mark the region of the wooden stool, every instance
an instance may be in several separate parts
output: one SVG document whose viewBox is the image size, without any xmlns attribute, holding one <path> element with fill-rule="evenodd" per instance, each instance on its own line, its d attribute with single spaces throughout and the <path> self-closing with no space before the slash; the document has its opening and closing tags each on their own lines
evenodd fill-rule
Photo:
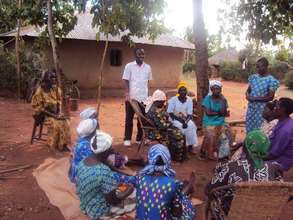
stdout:
<svg viewBox="0 0 293 220">
<path fill-rule="evenodd" d="M 42 122 L 38 124 L 35 119 L 34 117 L 34 121 L 33 128 L 31 138 L 31 144 L 33 144 L 34 140 L 41 141 L 46 141 L 46 139 L 42 139 L 42 136 L 47 136 L 47 134 L 45 133 L 43 133 L 43 128 L 44 122 Z M 37 132 L 37 128 L 39 128 L 39 132 L 40 133 L 36 134 Z"/>
</svg>

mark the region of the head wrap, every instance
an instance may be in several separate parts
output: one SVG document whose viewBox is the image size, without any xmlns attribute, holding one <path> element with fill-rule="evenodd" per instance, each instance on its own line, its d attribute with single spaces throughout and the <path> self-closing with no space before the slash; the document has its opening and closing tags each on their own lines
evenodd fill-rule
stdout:
<svg viewBox="0 0 293 220">
<path fill-rule="evenodd" d="M 99 130 L 97 130 L 96 133 L 91 140 L 91 149 L 95 154 L 99 154 L 104 152 L 111 148 L 112 144 L 112 137 L 108 134 Z"/>
<path fill-rule="evenodd" d="M 177 90 L 178 90 L 182 87 L 183 87 L 187 88 L 187 83 L 184 81 L 180 81 L 178 85 L 177 86 Z"/>
<path fill-rule="evenodd" d="M 254 164 L 257 169 L 260 169 L 264 167 L 264 163 L 263 158 L 265 158 L 267 156 L 269 148 L 270 148 L 270 142 L 268 138 L 264 133 L 259 130 L 255 130 L 248 133 L 244 141 L 246 149 L 247 149 L 249 156 L 252 160 Z"/>
<path fill-rule="evenodd" d="M 175 177 L 176 172 L 172 169 L 171 168 L 171 158 L 170 153 L 167 147 L 161 144 L 157 144 L 153 146 L 152 146 L 149 151 L 148 154 L 148 164 L 141 172 L 140 170 L 140 175 L 150 175 L 157 171 L 160 172 L 164 173 L 166 176 L 171 177 Z M 159 157 L 161 157 L 164 163 L 164 165 L 156 165 L 157 161 Z"/>
<path fill-rule="evenodd" d="M 93 133 L 96 130 L 97 126 L 97 120 L 95 119 L 85 119 L 87 120 L 82 120 L 77 127 L 77 130 L 76 128 L 79 137 L 84 138 L 82 137 L 86 137 Z"/>
<path fill-rule="evenodd" d="M 209 83 L 209 85 L 210 89 L 215 86 L 220 87 L 218 88 L 222 88 L 222 83 L 220 81 L 216 80 L 211 80 Z"/>
<path fill-rule="evenodd" d="M 87 108 L 80 113 L 80 116 L 81 120 L 89 119 L 90 118 L 94 118 L 96 114 L 96 108 L 92 107 L 88 107 L 90 108 Z"/>
<path fill-rule="evenodd" d="M 156 90 L 153 94 L 152 96 L 148 97 L 146 101 L 143 103 L 146 105 L 145 112 L 147 113 L 151 107 L 154 102 L 157 101 L 165 101 L 167 99 L 165 94 L 164 92 L 160 90 Z"/>
</svg>

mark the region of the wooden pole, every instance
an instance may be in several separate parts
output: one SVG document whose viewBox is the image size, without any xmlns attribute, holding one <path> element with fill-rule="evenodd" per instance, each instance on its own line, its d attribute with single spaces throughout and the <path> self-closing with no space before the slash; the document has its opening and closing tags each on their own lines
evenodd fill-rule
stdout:
<svg viewBox="0 0 293 220">
<path fill-rule="evenodd" d="M 17 29 L 15 39 L 15 45 L 16 61 L 16 65 L 17 79 L 17 93 L 18 99 L 21 99 L 21 86 L 22 86 L 21 82 L 22 78 L 21 75 L 20 58 L 20 48 L 19 43 L 20 35 L 21 21 L 19 17 L 17 20 Z M 20 10 L 22 2 L 20 1 L 22 0 L 18 0 L 18 9 Z"/>
<path fill-rule="evenodd" d="M 53 21 L 52 4 L 52 0 L 47 0 L 48 22 L 47 20 L 47 23 L 48 31 L 52 49 L 53 59 L 54 64 L 56 71 L 57 76 L 57 80 L 58 88 L 60 88 L 61 90 L 61 97 L 59 97 L 58 89 L 57 91 L 56 89 L 57 99 L 62 101 L 62 103 L 64 103 L 62 98 L 62 88 L 61 84 L 60 67 L 59 51 L 58 46 L 53 28 Z M 59 112 L 62 112 L 62 106 L 59 106 Z"/>
<path fill-rule="evenodd" d="M 193 23 L 193 28 L 195 48 L 195 57 L 196 61 L 195 70 L 197 82 L 197 101 L 199 104 L 199 116 L 202 120 L 203 113 L 203 109 L 201 105 L 201 103 L 203 99 L 208 93 L 209 88 L 208 73 L 208 57 L 207 40 L 207 36 L 204 23 L 202 9 L 202 0 L 193 0 L 193 14 L 194 18 Z"/>
<path fill-rule="evenodd" d="M 100 108 L 101 102 L 101 96 L 103 80 L 103 71 L 104 63 L 108 47 L 108 35 L 107 37 L 103 53 L 102 58 L 100 65 L 99 71 L 98 82 L 97 100 L 97 119 L 99 119 Z"/>
</svg>

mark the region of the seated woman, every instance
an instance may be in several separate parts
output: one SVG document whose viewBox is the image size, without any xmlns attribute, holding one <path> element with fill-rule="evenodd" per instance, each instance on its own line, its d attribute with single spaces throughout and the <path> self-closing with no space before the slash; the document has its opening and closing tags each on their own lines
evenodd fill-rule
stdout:
<svg viewBox="0 0 293 220">
<path fill-rule="evenodd" d="M 91 150 L 90 143 L 91 138 L 95 135 L 99 125 L 98 124 L 96 119 L 94 119 L 88 118 L 90 119 L 85 119 L 80 122 L 77 128 L 77 133 L 79 137 L 73 150 L 73 157 L 71 161 L 71 165 L 69 171 L 69 177 L 71 181 L 71 182 L 76 183 L 76 176 L 77 172 L 76 168 L 81 161 L 86 158 L 94 154 L 95 153 Z M 121 168 L 125 166 L 128 161 L 128 157 L 120 154 L 119 153 L 114 151 L 115 150 L 111 150 L 111 154 L 108 156 L 107 160 L 108 164 L 116 168 Z M 132 162 L 133 160 L 129 161 Z"/>
<path fill-rule="evenodd" d="M 278 101 L 274 110 L 275 117 L 278 119 L 278 123 L 274 128 L 272 134 L 270 135 L 271 147 L 269 154 L 266 160 L 270 160 L 273 161 L 279 165 L 283 171 L 288 171 L 293 165 L 293 120 L 290 116 L 293 112 L 293 100 L 290 98 L 280 98 Z"/>
<path fill-rule="evenodd" d="M 77 176 L 76 180 L 77 194 L 80 199 L 80 207 L 82 212 L 87 215 L 93 220 L 100 219 L 107 217 L 110 219 L 115 216 L 123 214 L 134 210 L 135 206 L 135 202 L 131 200 L 124 203 L 127 204 L 119 208 L 119 204 L 133 192 L 133 188 L 129 187 L 121 193 L 117 189 L 119 185 L 121 176 L 120 174 L 111 170 L 107 160 L 108 156 L 112 153 L 111 149 L 112 143 L 112 137 L 108 134 L 98 130 L 91 140 L 91 149 L 95 154 L 86 158 L 79 163 L 77 167 Z"/>
<path fill-rule="evenodd" d="M 169 121 L 169 116 L 164 108 L 164 104 L 166 100 L 166 96 L 164 92 L 160 90 L 156 90 L 151 97 L 148 98 L 145 103 L 146 105 L 145 112 L 146 110 L 146 117 L 151 120 L 158 130 L 150 130 L 148 133 L 149 139 L 154 140 L 161 142 L 165 141 L 170 150 L 172 159 L 179 162 L 183 162 L 186 158 L 186 151 L 185 138 L 182 132 Z"/>
<path fill-rule="evenodd" d="M 47 143 L 50 149 L 66 150 L 71 141 L 71 138 L 69 122 L 60 111 L 61 103 L 61 90 L 56 87 L 56 74 L 52 72 L 46 71 L 42 77 L 41 84 L 32 98 L 32 106 L 34 110 L 34 118 L 38 124 L 43 123 L 48 127 L 48 136 Z"/>
<path fill-rule="evenodd" d="M 76 130 L 77 130 L 78 137 L 79 137 L 73 150 L 73 157 L 71 161 L 71 164 L 69 172 L 69 177 L 71 181 L 71 182 L 76 183 L 76 176 L 77 172 L 76 168 L 80 162 L 81 161 L 87 157 L 91 155 L 93 155 L 93 151 L 91 150 L 90 143 L 91 138 L 95 135 L 97 127 L 97 123 L 96 119 L 85 119 L 80 122 Z"/>
<path fill-rule="evenodd" d="M 187 96 L 187 90 L 186 83 L 180 83 L 177 88 L 178 90 L 178 96 L 174 96 L 169 100 L 168 105 L 167 112 L 169 113 L 173 125 L 181 130 L 181 132 L 185 135 L 186 141 L 186 145 L 188 146 L 188 150 L 192 153 L 194 154 L 196 153 L 196 149 L 198 145 L 197 133 L 197 128 L 195 124 L 192 120 L 193 116 L 193 102 L 191 98 Z"/>
<path fill-rule="evenodd" d="M 222 132 L 223 127 L 225 124 L 225 117 L 229 116 L 228 107 L 227 101 L 222 94 L 222 86 L 221 82 L 215 80 L 211 82 L 210 87 L 213 95 L 207 95 L 204 99 L 202 103 L 204 110 L 203 124 L 204 128 L 204 137 L 201 150 L 201 156 L 206 156 L 210 159 L 213 160 L 217 159 L 218 153 L 218 148 L 219 138 Z"/>
<path fill-rule="evenodd" d="M 262 115 L 264 119 L 264 121 L 260 129 L 267 137 L 270 137 L 274 128 L 278 122 L 278 118 L 277 120 L 276 117 L 274 113 L 274 109 L 276 105 L 276 101 L 271 101 L 273 102 L 268 102 L 265 107 Z M 239 147 L 240 147 L 233 155 L 231 158 L 231 161 L 236 161 L 236 160 L 240 159 L 241 156 L 243 156 L 243 151 L 241 146 L 244 144 L 241 142 L 236 145 Z"/>
<path fill-rule="evenodd" d="M 194 184 L 195 178 L 194 172 L 191 174 L 189 183 L 183 188 L 183 183 L 175 179 L 175 171 L 171 169 L 171 160 L 168 148 L 161 144 L 156 144 L 151 147 L 148 153 L 148 164 L 144 169 L 140 171 L 136 181 L 136 187 L 137 191 L 136 196 L 137 203 L 136 210 L 136 219 L 141 220 L 150 219 L 154 219 L 158 220 L 162 219 L 180 219 L 191 220 L 195 215 L 195 209 L 192 205 L 191 201 L 187 198 L 187 194 Z"/>
<path fill-rule="evenodd" d="M 92 107 L 89 107 L 85 109 L 80 113 L 80 118 L 81 120 L 92 119 L 97 119 L 97 113 L 96 108 Z"/>
<path fill-rule="evenodd" d="M 206 188 L 206 193 L 212 201 L 210 203 L 211 205 L 210 210 L 212 214 L 213 219 L 221 219 L 219 210 L 224 210 L 225 214 L 227 215 L 229 211 L 230 205 L 233 198 L 233 190 L 226 190 L 218 191 L 212 194 L 209 193 L 214 189 L 218 187 L 227 185 L 239 182 L 248 181 L 268 181 L 279 180 L 282 178 L 279 171 L 278 167 L 271 163 L 266 163 L 263 159 L 267 156 L 270 146 L 270 142 L 267 136 L 263 132 L 256 130 L 249 133 L 246 137 L 244 143 L 244 152 L 246 156 L 245 159 L 241 159 L 218 165 L 215 170 L 215 173 L 212 179 L 208 184 Z"/>
</svg>

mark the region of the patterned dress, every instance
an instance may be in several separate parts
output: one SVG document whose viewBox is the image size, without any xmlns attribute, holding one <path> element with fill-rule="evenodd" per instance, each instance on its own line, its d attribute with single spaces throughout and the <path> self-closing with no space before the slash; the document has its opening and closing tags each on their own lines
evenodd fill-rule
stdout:
<svg viewBox="0 0 293 220">
<path fill-rule="evenodd" d="M 67 145 L 71 143 L 71 135 L 70 131 L 69 120 L 58 120 L 52 117 L 47 117 L 46 115 L 44 123 L 47 127 L 48 131 L 48 137 L 47 142 L 48 146 L 52 149 L 57 149 L 62 150 L 65 144 L 66 145 Z M 32 98 L 32 106 L 35 112 L 34 115 L 37 116 L 41 114 L 44 110 L 52 109 L 56 108 L 56 107 L 58 103 L 60 107 L 61 105 L 61 101 L 57 99 L 56 89 L 52 88 L 49 92 L 45 92 L 42 88 L 43 87 L 39 87 L 36 92 Z M 61 91 L 62 90 L 58 89 L 59 97 L 61 96 Z"/>
<path fill-rule="evenodd" d="M 195 214 L 195 210 L 192 205 L 192 204 L 188 199 L 182 192 L 183 184 L 177 180 L 173 178 L 166 176 L 144 175 L 143 176 L 139 175 L 136 179 L 134 184 L 136 187 L 136 201 L 137 205 L 136 210 L 136 220 L 150 220 L 154 219 L 159 220 L 179 219 L 186 220 L 192 219 Z M 173 201 L 177 198 L 179 200 L 182 206 L 183 213 L 181 217 L 179 218 L 172 216 L 171 211 L 173 205 Z"/>
<path fill-rule="evenodd" d="M 171 154 L 172 159 L 176 161 L 183 162 L 186 158 L 186 151 L 185 138 L 182 132 L 169 121 L 169 116 L 164 109 L 158 109 L 154 107 L 154 104 L 147 113 L 146 115 L 154 124 L 158 130 L 153 131 L 153 130 L 148 131 L 148 135 L 149 139 L 154 140 L 156 140 L 160 142 L 165 142 L 169 149 Z"/>
<path fill-rule="evenodd" d="M 210 183 L 206 186 L 206 191 L 209 195 L 210 202 L 210 206 L 209 208 L 212 214 L 213 219 L 220 220 L 225 218 L 221 214 L 220 210 L 224 210 L 224 211 L 227 216 L 233 197 L 233 189 L 227 190 L 218 191 L 212 194 L 209 194 L 213 189 L 218 187 L 227 185 L 239 182 L 248 181 L 272 181 L 277 180 L 278 182 L 282 178 L 276 167 L 269 163 L 265 163 L 265 166 L 261 169 L 254 169 L 247 159 L 239 159 L 239 160 L 217 165 L 214 175 Z"/>
<path fill-rule="evenodd" d="M 274 92 L 278 89 L 279 85 L 279 81 L 274 78 L 273 76 L 269 75 L 265 77 L 258 76 L 260 75 L 258 74 L 254 74 L 249 77 L 248 82 L 251 89 L 251 91 L 250 96 L 255 97 L 263 97 L 268 95 L 269 91 L 274 91 Z M 257 129 L 261 129 L 260 128 L 264 120 L 262 116 L 263 111 L 266 104 L 266 102 L 249 102 L 246 114 L 246 132 L 248 133 L 253 130 Z"/>
<path fill-rule="evenodd" d="M 90 136 L 87 137 L 79 138 L 74 148 L 74 155 L 72 160 L 69 172 L 69 177 L 71 181 L 71 182 L 76 183 L 77 169 L 78 164 L 84 159 L 89 156 L 92 155 L 93 155 L 93 153 L 90 147 Z"/>
<path fill-rule="evenodd" d="M 114 174 L 109 167 L 101 163 L 94 166 L 89 166 L 85 165 L 84 160 L 79 163 L 77 167 L 77 184 L 76 182 L 77 190 L 77 194 L 80 199 L 80 207 L 82 212 L 87 215 L 92 219 L 96 219 L 100 217 L 105 216 L 110 212 L 111 206 L 105 199 L 104 195 L 110 192 L 116 188 L 117 184 Z"/>
</svg>

